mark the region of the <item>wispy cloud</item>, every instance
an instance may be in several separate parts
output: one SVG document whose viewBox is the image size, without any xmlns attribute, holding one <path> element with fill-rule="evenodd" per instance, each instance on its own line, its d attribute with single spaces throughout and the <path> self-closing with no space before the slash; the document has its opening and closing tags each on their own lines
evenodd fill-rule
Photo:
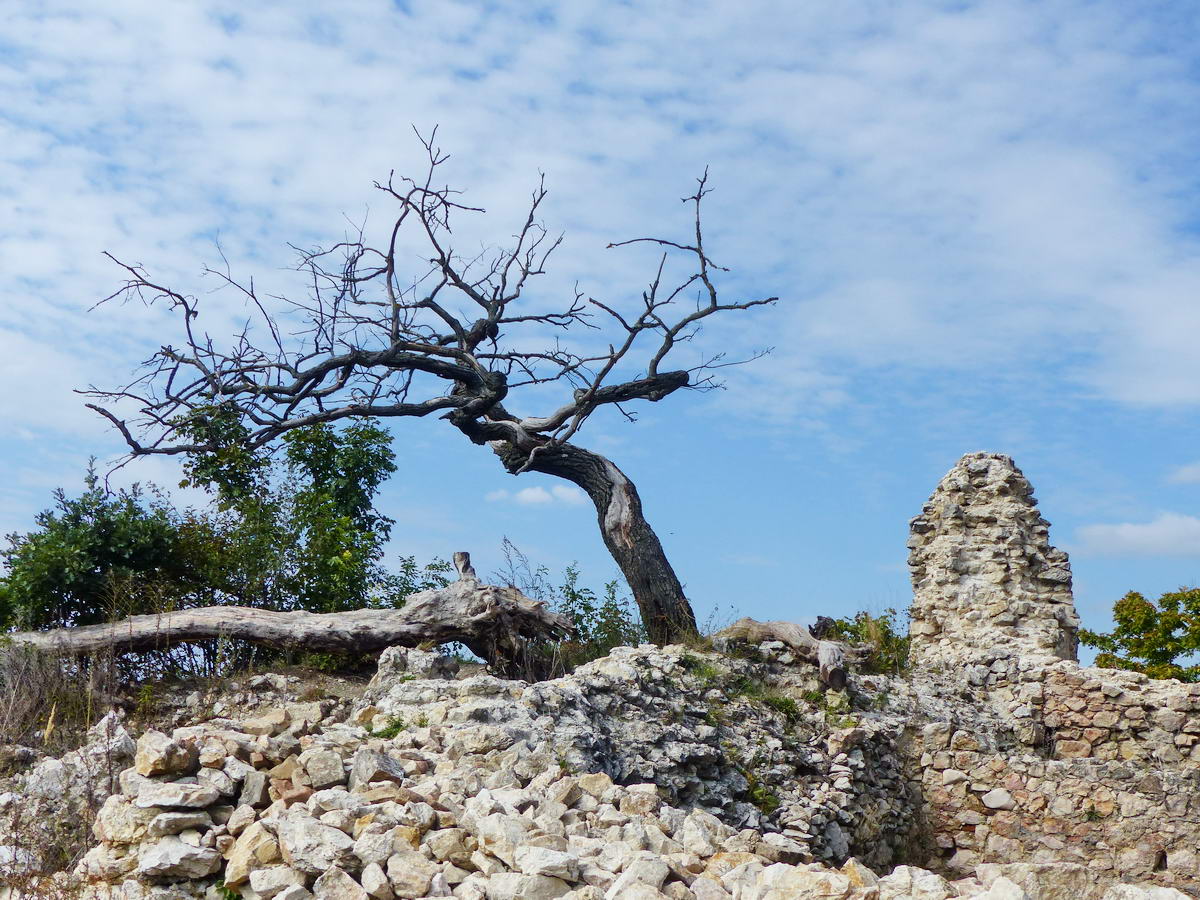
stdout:
<svg viewBox="0 0 1200 900">
<path fill-rule="evenodd" d="M 1172 470 L 1168 477 L 1169 483 L 1180 484 L 1200 484 L 1200 461 L 1188 464 L 1179 466 Z"/>
<path fill-rule="evenodd" d="M 1085 554 L 1134 557 L 1200 556 L 1200 517 L 1167 512 L 1160 514 L 1149 522 L 1086 525 L 1078 529 L 1079 551 Z"/>
<path fill-rule="evenodd" d="M 585 505 L 588 501 L 587 497 L 580 489 L 565 485 L 552 485 L 549 489 L 538 484 L 512 492 L 502 488 L 485 494 L 485 500 L 489 502 L 508 502 L 524 506 L 544 506 L 555 504 L 570 506 Z"/>
</svg>

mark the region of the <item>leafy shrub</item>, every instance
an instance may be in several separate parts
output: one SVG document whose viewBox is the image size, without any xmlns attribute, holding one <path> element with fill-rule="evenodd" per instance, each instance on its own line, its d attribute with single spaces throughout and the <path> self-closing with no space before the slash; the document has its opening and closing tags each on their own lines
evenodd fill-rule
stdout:
<svg viewBox="0 0 1200 900">
<path fill-rule="evenodd" d="M 53 507 L 37 515 L 35 532 L 8 535 L 9 546 L 0 552 L 9 572 L 0 584 L 0 613 L 4 614 L 3 624 L 11 623 L 22 630 L 94 624 L 107 621 L 115 611 L 125 615 L 153 611 L 147 608 L 113 609 L 113 579 L 146 584 L 152 581 L 172 585 L 171 593 L 178 597 L 196 588 L 206 576 L 183 547 L 184 539 L 172 510 L 161 498 L 148 500 L 138 487 L 112 494 L 101 485 L 92 463 L 88 466 L 83 494 L 69 499 L 62 489 L 55 490 Z"/>
<path fill-rule="evenodd" d="M 1113 610 L 1114 628 L 1109 634 L 1083 630 L 1080 634 L 1081 643 L 1101 650 L 1095 661 L 1096 666 L 1141 672 L 1153 678 L 1172 678 L 1187 682 L 1200 682 L 1200 662 L 1195 661 L 1200 648 L 1200 588 L 1181 588 L 1177 591 L 1165 593 L 1156 601 L 1149 600 L 1139 593 L 1131 591 L 1115 602 Z"/>
<path fill-rule="evenodd" d="M 906 622 L 894 608 L 887 608 L 878 616 L 861 610 L 851 618 L 835 619 L 832 631 L 826 637 L 855 645 L 866 652 L 860 660 L 860 668 L 868 673 L 877 674 L 899 675 L 907 671 L 910 641 Z"/>
<path fill-rule="evenodd" d="M 528 558 L 506 538 L 502 541 L 506 567 L 492 577 L 499 582 L 517 588 L 530 598 L 545 602 L 554 610 L 568 617 L 575 623 L 576 631 L 574 638 L 546 648 L 545 652 L 553 658 L 549 667 L 551 672 L 569 672 L 579 665 L 606 655 L 618 646 L 636 645 L 646 641 L 646 634 L 630 598 L 621 593 L 617 579 L 604 583 L 600 593 L 580 584 L 580 571 L 577 564 L 567 565 L 559 585 L 553 584 L 547 566 L 534 567 Z"/>
</svg>

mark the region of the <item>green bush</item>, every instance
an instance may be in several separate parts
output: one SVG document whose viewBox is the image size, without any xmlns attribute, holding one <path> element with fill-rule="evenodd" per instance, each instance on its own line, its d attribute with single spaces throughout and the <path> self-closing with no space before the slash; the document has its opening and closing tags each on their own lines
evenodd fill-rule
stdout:
<svg viewBox="0 0 1200 900">
<path fill-rule="evenodd" d="M 1115 602 L 1113 610 L 1114 628 L 1109 634 L 1083 630 L 1080 634 L 1081 643 L 1101 650 L 1095 661 L 1096 666 L 1142 672 L 1150 677 L 1162 679 L 1171 678 L 1186 682 L 1200 682 L 1200 663 L 1195 660 L 1200 647 L 1200 588 L 1181 588 L 1177 591 L 1165 593 L 1156 601 L 1149 600 L 1139 593 L 1131 591 Z"/>
<path fill-rule="evenodd" d="M 580 584 L 580 569 L 574 562 L 566 567 L 560 583 L 556 585 L 552 582 L 549 569 L 544 566 L 534 567 L 523 553 L 505 537 L 503 547 L 506 564 L 505 569 L 493 576 L 496 580 L 517 588 L 531 598 L 545 602 L 553 609 L 575 622 L 576 632 L 573 638 L 546 648 L 544 652 L 553 658 L 548 668 L 553 673 L 569 672 L 579 665 L 606 655 L 616 647 L 641 644 L 647 640 L 645 631 L 629 597 L 623 595 L 615 579 L 604 584 L 600 593 Z"/>
<path fill-rule="evenodd" d="M 877 674 L 900 675 L 907 671 L 910 639 L 908 634 L 907 623 L 895 609 L 889 607 L 877 616 L 865 611 L 860 611 L 851 618 L 835 619 L 833 628 L 826 637 L 855 645 L 866 652 L 860 660 L 859 668 L 867 673 Z"/>
<path fill-rule="evenodd" d="M 83 494 L 70 499 L 61 488 L 54 492 L 54 506 L 36 516 L 37 531 L 8 535 L 8 547 L 0 552 L 9 572 L 0 583 L 0 608 L 4 623 L 24 630 L 95 624 L 109 620 L 114 614 L 125 615 L 154 611 L 129 602 L 129 598 L 150 596 L 148 592 L 135 589 L 123 593 L 114 591 L 114 580 L 122 580 L 132 589 L 154 584 L 170 586 L 165 593 L 176 599 L 198 588 L 206 578 L 202 568 L 184 549 L 185 539 L 175 512 L 160 498 L 148 500 L 138 487 L 112 494 L 101 485 L 92 464 L 88 466 Z"/>
<path fill-rule="evenodd" d="M 367 607 L 399 607 L 411 592 L 448 585 L 452 567 L 440 559 L 421 567 L 412 556 L 399 558 L 397 567 L 384 566 L 384 550 L 392 522 L 373 507 L 375 496 L 384 479 L 396 469 L 388 433 L 367 419 L 338 430 L 326 425 L 297 429 L 285 436 L 281 461 L 247 451 L 244 425 L 228 410 L 214 408 L 195 414 L 185 427 L 200 447 L 185 461 L 183 486 L 199 486 L 214 495 L 211 508 L 178 510 L 154 488 L 109 492 L 89 465 L 82 495 L 71 498 L 60 488 L 51 508 L 38 515 L 34 531 L 8 536 L 9 546 L 0 553 L 8 571 L 0 580 L 0 628 L 35 629 L 93 624 L 134 615 L 196 606 L 237 605 L 271 609 L 334 612 Z M 238 642 L 209 642 L 141 655 L 143 672 L 211 674 L 251 664 L 264 653 Z"/>
</svg>

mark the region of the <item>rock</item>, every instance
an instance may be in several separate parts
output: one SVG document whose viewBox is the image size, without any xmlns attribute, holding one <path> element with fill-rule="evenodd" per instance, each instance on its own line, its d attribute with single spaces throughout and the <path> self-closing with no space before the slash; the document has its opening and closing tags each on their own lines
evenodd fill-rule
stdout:
<svg viewBox="0 0 1200 900">
<path fill-rule="evenodd" d="M 159 807 L 198 808 L 210 806 L 217 802 L 220 796 L 216 789 L 206 785 L 171 782 L 145 782 L 140 787 L 134 805 L 141 808 L 152 808 Z"/>
<path fill-rule="evenodd" d="M 177 836 L 168 836 L 150 844 L 143 844 L 139 851 L 136 870 L 138 874 L 148 879 L 179 880 L 193 880 L 203 878 L 217 871 L 221 864 L 221 856 L 216 850 L 187 843 Z"/>
<path fill-rule="evenodd" d="M 994 881 L 985 892 L 976 896 L 975 900 L 1033 900 L 1019 885 L 1005 877 L 1001 876 Z"/>
<path fill-rule="evenodd" d="M 134 767 L 137 773 L 143 776 L 151 776 L 171 774 L 189 774 L 196 769 L 198 762 L 198 754 L 193 746 L 178 743 L 163 733 L 156 731 L 148 731 L 137 740 L 134 761 Z"/>
<path fill-rule="evenodd" d="M 354 842 L 352 838 L 337 828 L 318 821 L 301 808 L 293 807 L 282 813 L 277 819 L 276 832 L 284 860 L 293 867 L 308 874 L 321 874 L 335 866 L 350 871 L 358 871 L 360 864 L 354 852 Z"/>
<path fill-rule="evenodd" d="M 213 825 L 212 819 L 207 811 L 197 810 L 193 812 L 169 812 L 158 814 L 152 819 L 147 828 L 148 834 L 152 836 L 162 836 L 176 834 L 188 829 L 194 829 L 205 830 Z"/>
<path fill-rule="evenodd" d="M 374 900 L 392 900 L 394 892 L 383 868 L 378 863 L 370 863 L 363 868 L 360 879 L 363 888 Z"/>
<path fill-rule="evenodd" d="M 852 885 L 850 877 L 842 873 L 823 869 L 819 866 L 798 867 L 776 864 L 766 869 L 761 876 L 760 883 L 765 890 L 761 900 L 787 900 L 798 897 L 811 898 L 828 898 L 832 900 L 843 900 L 851 895 Z"/>
<path fill-rule="evenodd" d="M 417 851 L 405 850 L 396 853 L 388 859 L 386 870 L 388 879 L 398 900 L 408 900 L 425 897 L 430 888 L 434 876 L 440 872 L 439 868 Z"/>
<path fill-rule="evenodd" d="M 1074 900 L 1089 894 L 1093 885 L 1093 877 L 1088 867 L 1079 864 L 1061 863 L 1040 864 L 1034 863 L 1009 863 L 999 864 L 989 863 L 979 865 L 975 871 L 977 878 L 985 887 L 989 887 L 1002 877 L 1012 881 L 1035 900 Z"/>
<path fill-rule="evenodd" d="M 460 828 L 448 828 L 430 832 L 425 839 L 425 844 L 433 855 L 438 861 L 449 862 L 455 865 L 464 866 L 468 865 L 471 855 L 477 847 L 477 840 L 464 829 Z"/>
<path fill-rule="evenodd" d="M 290 715 L 286 709 L 280 708 L 274 708 L 268 710 L 256 717 L 243 721 L 241 725 L 242 730 L 249 734 L 270 736 L 279 734 L 285 730 L 290 721 Z"/>
<path fill-rule="evenodd" d="M 228 832 L 235 836 L 239 834 L 250 824 L 256 820 L 257 814 L 254 808 L 248 805 L 244 805 L 236 808 L 230 816 L 226 823 Z"/>
<path fill-rule="evenodd" d="M 623 871 L 605 895 L 606 900 L 618 900 L 628 895 L 635 885 L 647 886 L 657 891 L 662 885 L 670 871 L 669 867 L 664 861 L 648 856 L 635 859 L 627 864 Z"/>
<path fill-rule="evenodd" d="M 534 827 L 531 821 L 523 817 L 503 814 L 494 814 L 478 820 L 476 827 L 476 833 L 480 848 L 501 860 L 512 869 L 516 867 L 515 855 L 517 847 L 525 842 L 528 832 Z"/>
<path fill-rule="evenodd" d="M 275 835 L 261 822 L 254 822 L 245 828 L 235 842 L 229 853 L 224 879 L 226 884 L 236 886 L 246 881 L 253 870 L 269 865 L 280 859 L 281 854 L 280 847 Z"/>
<path fill-rule="evenodd" d="M 350 777 L 351 789 L 377 781 L 388 781 L 402 784 L 408 776 L 402 765 L 395 759 L 376 750 L 364 748 L 357 751 L 353 758 Z"/>
<path fill-rule="evenodd" d="M 1010 793 L 1006 790 L 999 788 L 986 792 L 981 798 L 982 803 L 989 809 L 998 810 L 1013 810 L 1016 806 L 1016 802 Z"/>
<path fill-rule="evenodd" d="M 963 456 L 938 485 L 920 514 L 910 522 L 909 561 L 914 591 L 910 625 L 912 664 L 920 671 L 932 666 L 964 668 L 964 662 L 973 656 L 994 659 L 998 652 L 1076 660 L 1079 623 L 1071 592 L 1071 574 L 1067 554 L 1049 545 L 1049 525 L 1038 512 L 1031 485 L 1010 457 L 989 453 L 973 453 Z"/>
<path fill-rule="evenodd" d="M 1174 888 L 1161 886 L 1121 884 L 1110 886 L 1099 900 L 1191 900 L 1190 896 Z"/>
<path fill-rule="evenodd" d="M 356 881 L 340 868 L 334 866 L 323 873 L 315 882 L 312 893 L 317 900 L 368 900 L 368 894 Z"/>
<path fill-rule="evenodd" d="M 311 786 L 315 791 L 333 786 L 346 783 L 347 778 L 342 757 L 334 751 L 322 749 L 315 749 L 304 752 L 299 758 L 311 782 Z"/>
<path fill-rule="evenodd" d="M 149 823 L 154 820 L 161 810 L 154 809 L 148 810 L 134 805 L 127 799 L 119 795 L 112 795 L 105 800 L 104 804 L 97 813 L 93 828 L 93 833 L 97 839 L 115 844 L 133 844 L 139 842 L 146 836 Z"/>
<path fill-rule="evenodd" d="M 938 875 L 919 868 L 903 865 L 897 867 L 889 874 L 878 880 L 879 900 L 947 900 L 956 894 L 946 880 Z"/>
<path fill-rule="evenodd" d="M 264 868 L 258 868 L 251 872 L 249 876 L 250 887 L 261 900 L 269 900 L 288 888 L 296 886 L 304 888 L 307 880 L 303 874 L 285 865 L 272 865 Z"/>
<path fill-rule="evenodd" d="M 546 875 L 570 881 L 578 880 L 579 868 L 579 859 L 568 853 L 540 846 L 527 845 L 516 848 L 515 860 L 518 870 L 527 875 Z"/>
</svg>

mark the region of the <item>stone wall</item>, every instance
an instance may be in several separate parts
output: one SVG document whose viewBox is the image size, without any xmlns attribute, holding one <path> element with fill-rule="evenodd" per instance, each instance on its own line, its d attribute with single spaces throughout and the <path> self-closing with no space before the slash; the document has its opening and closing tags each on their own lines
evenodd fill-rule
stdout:
<svg viewBox="0 0 1200 900">
<path fill-rule="evenodd" d="M 906 746 L 911 774 L 920 785 L 926 826 L 938 849 L 927 864 L 963 873 L 988 862 L 1079 862 L 1115 877 L 1150 879 L 1195 890 L 1200 884 L 1200 686 L 1151 680 L 1140 674 L 1079 666 L 1075 654 L 1077 627 L 1067 554 L 1050 546 L 1048 525 L 1037 510 L 1029 482 L 1008 456 L 977 453 L 964 456 L 947 474 L 911 526 L 910 557 L 913 586 L 913 680 L 883 687 L 898 696 L 909 696 L 910 741 Z M 952 700 L 950 707 L 922 726 L 931 696 Z"/>
<path fill-rule="evenodd" d="M 941 481 L 920 514 L 910 522 L 909 559 L 914 592 L 911 627 L 913 663 L 919 668 L 960 664 L 971 652 L 1004 650 L 1024 655 L 1075 659 L 1079 621 L 1072 601 L 1070 568 L 1066 553 L 1049 545 L 1049 526 L 1037 509 L 1031 485 L 1009 456 L 974 452 L 963 457 Z"/>
</svg>

